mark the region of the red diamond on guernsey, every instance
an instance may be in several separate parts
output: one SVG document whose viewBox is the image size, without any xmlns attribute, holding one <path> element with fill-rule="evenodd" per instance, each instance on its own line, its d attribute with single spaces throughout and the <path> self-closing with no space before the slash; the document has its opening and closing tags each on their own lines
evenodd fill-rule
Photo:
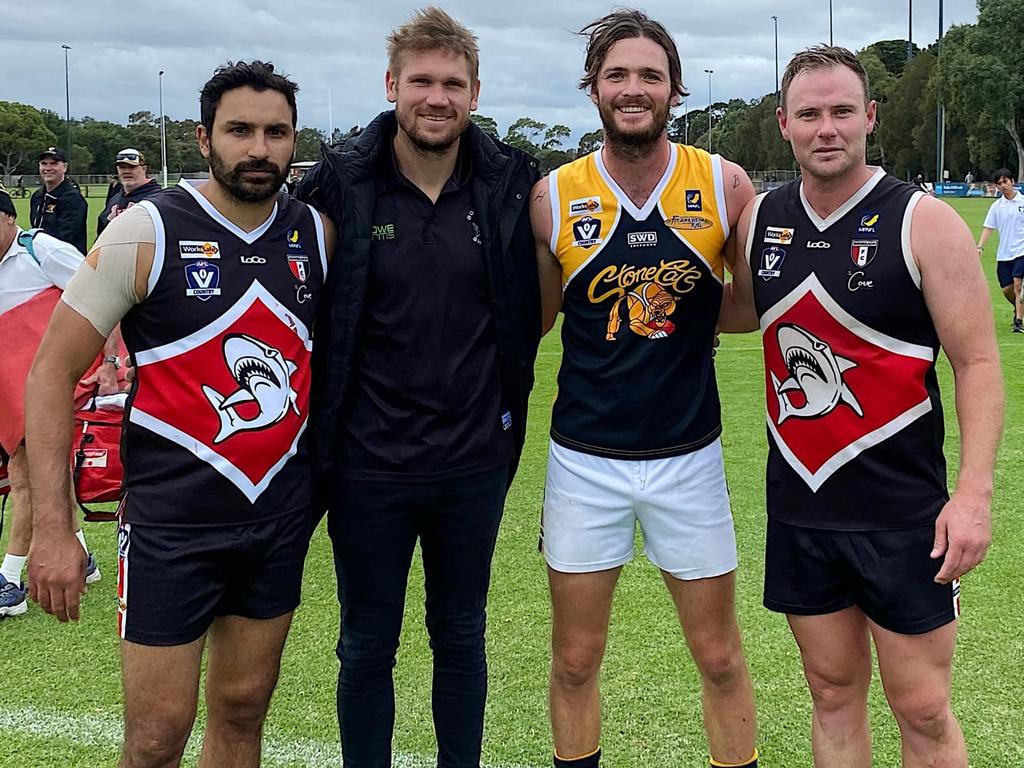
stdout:
<svg viewBox="0 0 1024 768">
<path fill-rule="evenodd" d="M 791 467 L 815 491 L 837 470 L 869 448 L 891 437 L 932 409 L 924 381 L 933 364 L 934 351 L 929 347 L 908 343 L 882 333 L 858 321 L 835 302 L 813 274 L 762 317 L 768 427 L 777 446 Z"/>
<path fill-rule="evenodd" d="M 235 484 L 250 501 L 255 501 L 295 451 L 307 423 L 309 402 L 311 341 L 307 327 L 255 280 L 242 298 L 214 322 L 184 339 L 135 354 L 137 391 L 130 413 L 130 421 L 153 431 L 187 449 Z"/>
</svg>

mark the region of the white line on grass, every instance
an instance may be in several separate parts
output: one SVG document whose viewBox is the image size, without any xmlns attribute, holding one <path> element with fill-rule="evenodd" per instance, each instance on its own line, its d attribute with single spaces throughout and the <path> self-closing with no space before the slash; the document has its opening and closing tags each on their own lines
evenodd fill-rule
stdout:
<svg viewBox="0 0 1024 768">
<path fill-rule="evenodd" d="M 0 708 L 0 732 L 15 733 L 47 740 L 57 739 L 77 745 L 107 748 L 118 748 L 122 742 L 122 722 L 119 718 L 102 714 L 80 715 L 41 710 L 29 707 L 11 710 Z M 308 739 L 286 739 L 269 736 L 263 740 L 263 763 L 267 765 L 319 768 L 340 764 L 340 748 L 337 743 Z M 406 753 L 395 753 L 393 757 L 393 768 L 428 768 L 436 764 L 436 758 Z M 196 728 L 186 748 L 186 756 L 193 760 L 199 755 L 200 739 Z M 483 768 L 537 768 L 529 765 L 501 763 L 491 763 Z"/>
</svg>

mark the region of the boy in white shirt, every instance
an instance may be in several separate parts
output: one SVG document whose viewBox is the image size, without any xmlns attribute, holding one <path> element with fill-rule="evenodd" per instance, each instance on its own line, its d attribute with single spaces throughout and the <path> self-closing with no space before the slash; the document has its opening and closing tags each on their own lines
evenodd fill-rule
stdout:
<svg viewBox="0 0 1024 768">
<path fill-rule="evenodd" d="M 977 246 L 980 255 L 983 251 L 986 243 L 994 231 L 999 232 L 999 242 L 996 256 L 998 281 L 1005 297 L 1014 307 L 1014 317 L 1012 329 L 1013 333 L 1024 333 L 1022 322 L 1024 314 L 1021 298 L 1022 277 L 1024 277 L 1024 197 L 1015 185 L 1015 175 L 1008 168 L 1001 168 L 994 172 L 994 180 L 1000 194 L 991 206 L 985 219 L 982 233 Z"/>
</svg>

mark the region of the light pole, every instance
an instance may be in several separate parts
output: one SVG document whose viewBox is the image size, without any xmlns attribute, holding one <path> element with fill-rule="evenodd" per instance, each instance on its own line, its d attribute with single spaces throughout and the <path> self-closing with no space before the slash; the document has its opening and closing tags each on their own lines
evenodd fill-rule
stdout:
<svg viewBox="0 0 1024 768">
<path fill-rule="evenodd" d="M 66 44 L 61 45 L 64 50 L 65 62 L 65 80 L 66 102 L 67 143 L 67 150 L 66 154 L 69 161 L 69 166 L 73 155 L 72 142 L 72 128 L 70 116 L 69 79 L 69 73 L 68 52 L 72 48 Z"/>
<path fill-rule="evenodd" d="M 711 69 L 705 69 L 704 71 L 708 74 L 709 92 L 708 119 L 708 152 L 712 154 L 712 76 L 715 70 Z"/>
<path fill-rule="evenodd" d="M 774 23 L 775 60 L 775 92 L 778 103 L 779 97 L 779 74 L 778 51 L 778 15 L 772 15 L 771 18 Z"/>
<path fill-rule="evenodd" d="M 684 144 L 688 144 L 688 111 L 687 100 L 685 99 L 683 100 L 684 112 Z"/>
<path fill-rule="evenodd" d="M 942 183 L 944 180 L 943 176 L 944 156 L 944 109 L 940 95 L 937 107 L 936 132 L 936 183 Z M 939 64 L 941 65 L 941 45 L 944 32 L 943 25 L 943 0 L 938 0 L 938 11 L 939 27 L 937 45 L 937 56 Z"/>
<path fill-rule="evenodd" d="M 912 6 L 913 0 L 908 0 L 908 27 L 907 50 L 906 60 L 909 62 L 913 55 L 913 46 L 912 42 L 913 32 L 913 21 Z"/>
<path fill-rule="evenodd" d="M 162 179 L 162 186 L 166 189 L 168 182 L 168 177 L 166 147 L 165 120 L 162 99 L 162 78 L 164 74 L 164 70 L 160 70 L 158 74 L 159 105 L 160 115 L 161 143 Z"/>
<path fill-rule="evenodd" d="M 833 36 L 833 1 L 829 0 L 829 42 L 830 46 L 834 45 Z"/>
</svg>

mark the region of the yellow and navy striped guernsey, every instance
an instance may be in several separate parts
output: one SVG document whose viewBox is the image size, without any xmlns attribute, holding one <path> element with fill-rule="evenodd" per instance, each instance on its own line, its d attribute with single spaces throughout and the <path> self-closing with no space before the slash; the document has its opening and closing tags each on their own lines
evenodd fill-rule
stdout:
<svg viewBox="0 0 1024 768">
<path fill-rule="evenodd" d="M 599 150 L 553 171 L 548 178 L 553 225 L 550 247 L 562 268 L 564 322 L 562 328 L 563 355 L 552 419 L 552 440 L 570 449 L 611 458 L 653 459 L 688 453 L 711 443 L 721 432 L 720 406 L 711 355 L 713 338 L 722 297 L 723 267 L 721 252 L 729 233 L 720 157 L 692 147 L 672 143 L 668 167 L 645 205 L 638 209 L 606 170 Z"/>
</svg>

